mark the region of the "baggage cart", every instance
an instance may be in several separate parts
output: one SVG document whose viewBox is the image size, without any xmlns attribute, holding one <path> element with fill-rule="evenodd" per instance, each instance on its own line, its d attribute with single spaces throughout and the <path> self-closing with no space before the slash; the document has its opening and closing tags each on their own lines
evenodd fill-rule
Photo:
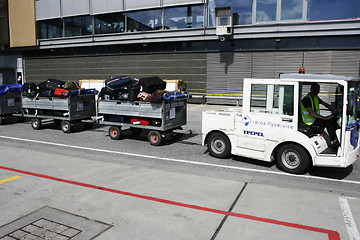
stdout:
<svg viewBox="0 0 360 240">
<path fill-rule="evenodd" d="M 137 135 L 144 129 L 150 130 L 148 135 L 148 139 L 151 145 L 159 146 L 160 145 L 164 137 L 169 135 L 176 139 L 182 137 L 181 133 L 174 132 L 174 130 L 179 130 L 184 125 L 186 125 L 187 117 L 187 103 L 185 99 L 178 99 L 165 104 L 165 102 L 158 104 L 147 102 L 131 101 L 109 100 L 98 100 L 98 119 L 100 124 L 109 125 L 109 134 L 111 139 L 116 140 L 120 138 L 121 134 L 121 127 L 129 127 L 133 134 Z"/>
<path fill-rule="evenodd" d="M 15 114 L 21 114 L 21 93 L 19 92 L 8 92 L 1 95 L 0 96 L 0 125 L 2 124 L 5 119 L 14 117 Z"/>
<path fill-rule="evenodd" d="M 92 117 L 96 117 L 96 103 L 94 94 L 90 94 L 88 95 L 84 95 L 74 96 L 69 98 L 47 97 L 37 97 L 31 98 L 23 96 L 22 99 L 22 112 L 23 116 L 31 118 L 31 126 L 35 129 L 40 129 L 42 124 L 42 120 L 50 119 L 54 121 L 55 125 L 59 126 L 60 125 L 63 132 L 67 133 L 71 132 L 74 123 L 84 123 L 85 128 L 89 129 L 93 126 L 94 121 Z"/>
</svg>

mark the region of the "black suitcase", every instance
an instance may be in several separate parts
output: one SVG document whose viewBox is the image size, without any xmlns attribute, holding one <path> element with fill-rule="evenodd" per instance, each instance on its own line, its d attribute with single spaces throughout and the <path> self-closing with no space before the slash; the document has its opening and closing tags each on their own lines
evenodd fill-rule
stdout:
<svg viewBox="0 0 360 240">
<path fill-rule="evenodd" d="M 133 80 L 132 84 L 128 86 L 127 85 L 128 95 L 128 100 L 131 101 L 135 101 L 139 100 L 138 97 L 137 97 L 140 91 L 140 85 L 139 81 L 137 81 Z"/>
<path fill-rule="evenodd" d="M 118 77 L 110 79 L 105 80 L 105 86 L 110 90 L 118 90 L 122 89 L 127 86 L 131 84 L 132 80 L 132 79 L 126 76 L 120 76 L 122 77 Z"/>
<path fill-rule="evenodd" d="M 139 82 L 143 89 L 141 90 L 148 93 L 152 93 L 156 91 L 157 90 L 164 90 L 166 87 L 166 82 L 161 79 L 158 77 L 149 77 L 145 78 L 141 78 Z"/>
<path fill-rule="evenodd" d="M 55 90 L 57 88 L 63 88 L 65 84 L 65 82 L 60 80 L 54 79 L 49 79 L 45 82 L 45 86 L 47 90 Z"/>
</svg>

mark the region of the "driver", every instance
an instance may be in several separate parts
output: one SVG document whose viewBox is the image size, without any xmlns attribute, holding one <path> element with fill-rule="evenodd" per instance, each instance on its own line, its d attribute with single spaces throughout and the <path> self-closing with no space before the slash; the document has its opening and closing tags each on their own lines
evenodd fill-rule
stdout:
<svg viewBox="0 0 360 240">
<path fill-rule="evenodd" d="M 331 117 L 333 115 L 325 116 L 320 115 L 320 111 L 319 104 L 321 104 L 331 111 L 334 115 L 337 111 L 330 105 L 319 98 L 318 95 L 320 91 L 320 85 L 317 83 L 312 83 L 310 91 L 301 101 L 301 109 L 302 121 L 306 124 L 310 126 L 312 125 L 317 126 L 326 126 L 330 139 L 330 147 L 334 148 L 338 147 L 338 143 L 335 131 L 339 128 L 335 118 Z"/>
</svg>

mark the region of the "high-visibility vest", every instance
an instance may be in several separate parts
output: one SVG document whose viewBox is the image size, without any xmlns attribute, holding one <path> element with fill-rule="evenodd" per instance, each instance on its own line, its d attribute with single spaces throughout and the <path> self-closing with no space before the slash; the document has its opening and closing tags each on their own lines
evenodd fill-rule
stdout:
<svg viewBox="0 0 360 240">
<path fill-rule="evenodd" d="M 303 105 L 302 100 L 301 102 L 301 109 L 302 119 L 305 124 L 309 125 L 309 126 L 313 124 L 316 118 L 310 115 L 307 108 Z M 313 99 L 310 94 L 309 94 L 304 97 L 304 99 L 309 98 L 311 102 L 312 109 L 315 113 L 320 114 L 319 101 L 319 99 L 316 95 Z"/>
</svg>

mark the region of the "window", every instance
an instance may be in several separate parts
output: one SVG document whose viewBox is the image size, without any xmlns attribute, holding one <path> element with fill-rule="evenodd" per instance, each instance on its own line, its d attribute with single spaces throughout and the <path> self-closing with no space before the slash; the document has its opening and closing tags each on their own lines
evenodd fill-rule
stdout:
<svg viewBox="0 0 360 240">
<path fill-rule="evenodd" d="M 233 10 L 234 15 L 233 19 L 234 23 L 234 25 L 247 25 L 252 23 L 252 10 L 253 0 L 208 0 L 208 14 L 209 16 L 208 21 L 208 25 L 211 26 L 215 26 L 215 7 L 218 7 L 231 6 Z"/>
<path fill-rule="evenodd" d="M 90 35 L 92 34 L 92 24 L 91 17 L 89 16 L 78 16 L 76 17 L 72 17 L 64 18 L 65 26 L 65 37 L 77 36 Z"/>
<path fill-rule="evenodd" d="M 200 6 L 191 6 L 183 7 L 169 8 L 165 8 L 165 23 L 164 25 L 165 29 L 175 29 L 192 28 L 203 27 L 204 18 L 203 13 L 203 7 L 202 5 Z"/>
<path fill-rule="evenodd" d="M 256 9 L 256 22 L 276 21 L 277 9 L 277 0 L 257 0 Z"/>
<path fill-rule="evenodd" d="M 144 31 L 155 30 L 161 30 L 162 28 L 162 10 L 147 10 L 149 11 L 145 11 L 129 12 L 127 15 L 127 31 L 130 32 Z"/>
<path fill-rule="evenodd" d="M 95 34 L 120 33 L 125 31 L 125 18 L 124 14 L 120 13 L 114 13 L 112 14 L 96 15 L 95 18 Z"/>
<path fill-rule="evenodd" d="M 328 20 L 343 19 L 360 18 L 360 1 L 358 0 L 308 0 L 308 4 L 307 15 L 308 20 Z"/>
<path fill-rule="evenodd" d="M 251 90 L 251 94 L 250 111 L 253 112 L 266 113 L 278 115 L 285 115 L 294 116 L 294 86 L 290 85 L 281 85 L 253 84 Z"/>
<path fill-rule="evenodd" d="M 51 19 L 53 20 L 49 20 L 39 21 L 37 22 L 38 28 L 38 38 L 43 39 L 58 38 L 62 37 L 62 23 L 61 19 Z"/>
<path fill-rule="evenodd" d="M 301 20 L 303 16 L 303 0 L 282 0 L 281 3 L 281 20 Z"/>
</svg>

